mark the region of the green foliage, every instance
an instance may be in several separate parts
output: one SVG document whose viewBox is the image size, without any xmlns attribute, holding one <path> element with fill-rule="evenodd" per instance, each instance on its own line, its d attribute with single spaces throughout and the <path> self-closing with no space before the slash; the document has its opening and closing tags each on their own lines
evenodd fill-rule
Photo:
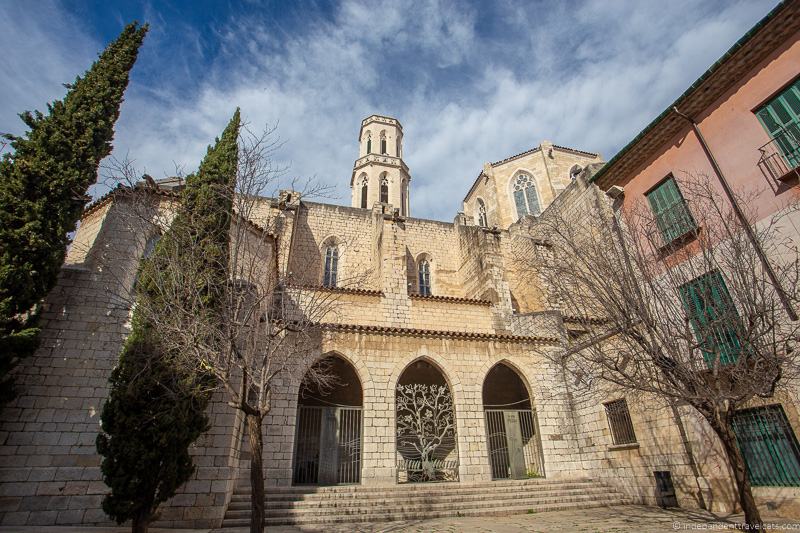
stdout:
<svg viewBox="0 0 800 533">
<path fill-rule="evenodd" d="M 195 472 L 188 447 L 209 427 L 205 411 L 214 382 L 212 375 L 193 372 L 190 365 L 182 364 L 182 354 L 166 349 L 158 334 L 158 316 L 145 316 L 135 308 L 132 331 L 122 351 L 119 365 L 112 374 L 110 395 L 102 411 L 103 433 L 97 439 L 97 450 L 103 457 L 102 472 L 111 492 L 103 501 L 103 510 L 119 523 L 132 518 L 135 528 L 150 521 L 159 504 L 171 497 Z M 223 312 L 223 294 L 227 281 L 227 263 L 232 205 L 230 193 L 235 183 L 238 157 L 237 139 L 240 123 L 238 110 L 214 147 L 210 147 L 197 173 L 188 179 L 178 211 L 170 229 L 156 246 L 152 256 L 143 262 L 137 286 L 137 302 L 152 312 L 169 312 L 182 302 L 166 301 L 167 295 L 201 293 L 203 302 L 202 311 L 210 315 Z M 181 278 L 160 275 L 166 271 L 181 271 Z"/>
<path fill-rule="evenodd" d="M 112 492 L 103 499 L 103 510 L 119 523 L 132 519 L 138 523 L 148 523 L 159 504 L 173 496 L 178 488 L 191 477 L 195 470 L 188 448 L 209 426 L 208 418 L 205 414 L 208 384 L 177 372 L 166 355 L 160 352 L 157 340 L 151 329 L 137 322 L 133 332 L 126 342 L 119 364 L 113 371 L 110 379 L 111 391 L 101 413 L 103 432 L 97 438 L 97 450 L 103 456 L 102 469 L 104 480 Z"/>
<path fill-rule="evenodd" d="M 0 349 L 0 377 L 4 391 L 11 389 L 6 372 L 36 344 L 30 342 L 32 333 L 30 321 L 19 320 L 19 315 L 26 313 L 52 289 L 65 256 L 69 232 L 73 231 L 87 200 L 87 189 L 95 182 L 100 161 L 111 152 L 114 127 L 129 77 L 148 27 L 133 23 L 126 27 L 117 39 L 111 43 L 87 72 L 73 83 L 64 99 L 48 105 L 48 113 L 26 112 L 19 115 L 30 130 L 22 137 L 7 135 L 13 149 L 0 160 L 0 346 L 15 345 L 11 353 Z"/>
</svg>

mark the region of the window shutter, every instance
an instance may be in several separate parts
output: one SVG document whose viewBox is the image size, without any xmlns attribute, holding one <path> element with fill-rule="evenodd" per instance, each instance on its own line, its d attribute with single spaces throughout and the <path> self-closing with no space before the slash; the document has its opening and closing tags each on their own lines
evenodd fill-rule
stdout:
<svg viewBox="0 0 800 533">
<path fill-rule="evenodd" d="M 757 116 L 771 137 L 774 137 L 784 129 L 791 125 L 800 122 L 800 78 L 792 85 L 757 112 Z"/>
<path fill-rule="evenodd" d="M 656 224 L 666 245 L 697 227 L 674 178 L 670 177 L 657 187 L 647 194 L 648 201 L 655 216 Z"/>
<path fill-rule="evenodd" d="M 718 351 L 721 364 L 735 363 L 741 350 L 741 346 L 736 329 L 739 318 L 734 304 L 720 273 L 715 271 L 703 275 L 680 287 L 679 294 L 696 338 L 701 345 L 704 359 L 709 367 L 713 366 Z"/>
</svg>

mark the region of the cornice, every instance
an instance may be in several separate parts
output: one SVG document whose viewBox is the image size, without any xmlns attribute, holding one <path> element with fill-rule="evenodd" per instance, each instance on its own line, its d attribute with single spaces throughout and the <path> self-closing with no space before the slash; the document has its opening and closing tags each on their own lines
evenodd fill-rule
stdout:
<svg viewBox="0 0 800 533">
<path fill-rule="evenodd" d="M 358 333 L 394 336 L 407 336 L 421 338 L 448 338 L 479 341 L 494 341 L 527 344 L 545 344 L 556 345 L 561 341 L 555 337 L 525 336 L 488 333 L 465 332 L 442 330 L 433 330 L 410 328 L 341 324 L 326 323 L 319 325 L 325 330 L 352 333 Z"/>
</svg>

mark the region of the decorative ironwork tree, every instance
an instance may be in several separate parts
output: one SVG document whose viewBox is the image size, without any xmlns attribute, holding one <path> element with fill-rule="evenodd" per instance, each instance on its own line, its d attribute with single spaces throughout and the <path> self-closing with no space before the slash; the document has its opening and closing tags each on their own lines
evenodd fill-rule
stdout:
<svg viewBox="0 0 800 533">
<path fill-rule="evenodd" d="M 434 463 L 436 453 L 444 444 L 453 443 L 455 436 L 455 429 L 452 397 L 447 386 L 441 385 L 407 384 L 409 385 L 398 385 L 396 398 L 397 416 L 397 436 L 399 446 L 415 450 L 422 463 L 423 480 L 435 480 L 437 475 Z"/>
</svg>

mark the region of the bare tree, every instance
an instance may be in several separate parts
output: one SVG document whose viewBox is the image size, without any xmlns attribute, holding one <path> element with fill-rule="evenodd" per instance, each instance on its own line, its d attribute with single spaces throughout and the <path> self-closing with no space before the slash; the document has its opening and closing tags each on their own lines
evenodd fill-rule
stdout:
<svg viewBox="0 0 800 533">
<path fill-rule="evenodd" d="M 441 385 L 409 384 L 398 385 L 396 398 L 397 416 L 397 438 L 399 447 L 414 449 L 422 464 L 422 480 L 436 480 L 436 471 L 434 461 L 437 451 L 444 445 L 452 445 L 455 437 L 454 415 L 452 397 L 447 386 Z"/>
<path fill-rule="evenodd" d="M 225 391 L 231 407 L 240 411 L 245 419 L 251 454 L 251 532 L 261 532 L 264 528 L 265 506 L 263 449 L 263 421 L 272 408 L 272 395 L 276 381 L 299 382 L 325 391 L 337 382 L 328 365 L 315 363 L 320 357 L 322 340 L 327 324 L 337 322 L 341 291 L 309 284 L 307 272 L 291 272 L 287 259 L 292 243 L 284 236 L 297 229 L 298 212 L 304 208 L 300 197 L 330 197 L 330 188 L 311 181 L 289 183 L 287 192 L 277 190 L 286 183 L 284 170 L 274 164 L 274 154 L 280 146 L 271 129 L 255 134 L 244 127 L 240 136 L 236 186 L 226 192 L 234 207 L 230 233 L 229 256 L 218 266 L 226 271 L 229 283 L 224 292 L 224 313 L 205 313 L 206 297 L 191 274 L 198 271 L 193 264 L 208 264 L 208 258 L 201 248 L 192 245 L 191 227 L 186 235 L 174 236 L 175 227 L 169 233 L 175 199 L 158 200 L 154 209 L 153 197 L 163 197 L 163 191 L 153 192 L 162 185 L 145 175 L 144 183 L 136 182 L 137 174 L 129 161 L 117 161 L 109 172 L 115 179 L 127 181 L 127 200 L 131 205 L 131 227 L 141 228 L 143 221 L 152 226 L 152 232 L 172 235 L 183 245 L 170 247 L 175 255 L 159 264 L 154 285 L 163 291 L 151 301 L 136 300 L 137 311 L 153 319 L 154 327 L 166 350 L 175 355 L 188 370 L 213 374 L 219 387 Z M 334 285 L 339 289 L 361 288 L 371 275 L 367 270 L 344 276 L 339 273 Z M 318 265 L 308 263 L 307 268 L 313 271 Z M 263 196 L 274 192 L 274 198 Z"/>
<path fill-rule="evenodd" d="M 736 412 L 756 398 L 772 398 L 780 387 L 796 387 L 798 371 L 798 323 L 790 320 L 787 305 L 797 305 L 800 255 L 795 244 L 781 232 L 789 216 L 798 210 L 791 205 L 756 223 L 754 210 L 745 208 L 744 222 L 705 175 L 684 175 L 679 181 L 685 202 L 676 202 L 656 214 L 643 202 L 620 211 L 599 189 L 580 178 L 539 219 L 514 238 L 515 262 L 527 272 L 529 282 L 543 285 L 552 303 L 579 325 L 580 334 L 560 356 L 564 365 L 582 386 L 611 385 L 663 398 L 673 405 L 689 405 L 702 415 L 721 442 L 735 480 L 739 501 L 749 525 L 761 524 L 746 464 L 733 427 Z M 768 273 L 758 247 L 768 256 Z"/>
</svg>

